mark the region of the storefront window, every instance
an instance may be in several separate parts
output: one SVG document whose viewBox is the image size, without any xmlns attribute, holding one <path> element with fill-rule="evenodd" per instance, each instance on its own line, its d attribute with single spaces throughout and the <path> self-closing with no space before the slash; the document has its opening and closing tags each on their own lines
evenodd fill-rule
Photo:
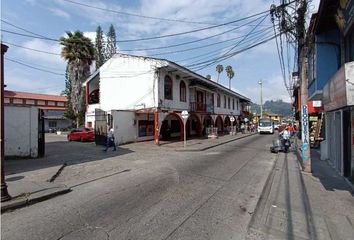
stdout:
<svg viewBox="0 0 354 240">
<path fill-rule="evenodd" d="M 154 135 L 154 121 L 144 120 L 140 120 L 138 121 L 139 131 L 139 137 L 152 136 Z"/>
</svg>

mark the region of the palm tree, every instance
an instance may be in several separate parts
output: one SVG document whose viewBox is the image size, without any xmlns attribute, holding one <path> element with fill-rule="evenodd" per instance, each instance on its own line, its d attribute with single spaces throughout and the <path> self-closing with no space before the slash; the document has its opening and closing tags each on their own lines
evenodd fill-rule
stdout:
<svg viewBox="0 0 354 240">
<path fill-rule="evenodd" d="M 71 84 L 71 89 L 70 98 L 73 110 L 76 117 L 76 124 L 78 128 L 83 122 L 85 110 L 85 90 L 82 86 L 82 83 L 89 77 L 90 73 L 90 66 L 94 58 L 94 46 L 90 39 L 84 36 L 82 32 L 78 31 L 73 32 L 66 32 L 67 36 L 60 38 L 60 43 L 62 46 L 61 57 L 65 59 L 68 63 L 68 73 Z"/>
<path fill-rule="evenodd" d="M 223 65 L 219 64 L 216 66 L 216 70 L 218 73 L 217 84 L 219 81 L 219 77 L 221 72 L 223 72 L 224 68 L 223 69 Z"/>
<path fill-rule="evenodd" d="M 235 74 L 231 66 L 227 66 L 225 69 L 225 70 L 227 73 L 227 75 L 229 79 L 229 89 L 231 89 L 231 80 L 234 76 Z"/>
</svg>

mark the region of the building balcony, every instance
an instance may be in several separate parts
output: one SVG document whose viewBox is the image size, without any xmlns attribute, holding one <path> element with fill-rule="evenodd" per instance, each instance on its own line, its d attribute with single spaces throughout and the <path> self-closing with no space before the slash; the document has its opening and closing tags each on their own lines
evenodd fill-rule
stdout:
<svg viewBox="0 0 354 240">
<path fill-rule="evenodd" d="M 214 106 L 212 104 L 208 104 L 197 102 L 191 102 L 190 105 L 190 111 L 193 112 L 206 112 L 213 113 L 214 111 Z"/>
</svg>

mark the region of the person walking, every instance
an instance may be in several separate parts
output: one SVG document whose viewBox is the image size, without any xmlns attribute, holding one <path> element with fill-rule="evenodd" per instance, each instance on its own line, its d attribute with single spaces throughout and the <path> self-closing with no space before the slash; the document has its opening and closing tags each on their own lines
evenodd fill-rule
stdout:
<svg viewBox="0 0 354 240">
<path fill-rule="evenodd" d="M 106 148 L 102 151 L 106 151 L 105 152 L 109 149 L 109 147 L 113 146 L 114 150 L 113 148 L 113 151 L 116 151 L 115 139 L 114 135 L 114 131 L 113 127 L 111 127 L 108 132 L 107 137 Z"/>
</svg>

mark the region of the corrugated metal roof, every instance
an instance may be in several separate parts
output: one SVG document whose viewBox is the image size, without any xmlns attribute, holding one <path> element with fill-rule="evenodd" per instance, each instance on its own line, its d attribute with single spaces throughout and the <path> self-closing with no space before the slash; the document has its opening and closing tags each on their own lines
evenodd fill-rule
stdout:
<svg viewBox="0 0 354 240">
<path fill-rule="evenodd" d="M 53 95 L 43 94 L 34 93 L 24 92 L 14 91 L 8 90 L 4 90 L 4 97 L 11 98 L 29 99 L 40 100 L 55 101 L 66 102 L 68 101 L 66 97 L 64 96 Z"/>
</svg>

